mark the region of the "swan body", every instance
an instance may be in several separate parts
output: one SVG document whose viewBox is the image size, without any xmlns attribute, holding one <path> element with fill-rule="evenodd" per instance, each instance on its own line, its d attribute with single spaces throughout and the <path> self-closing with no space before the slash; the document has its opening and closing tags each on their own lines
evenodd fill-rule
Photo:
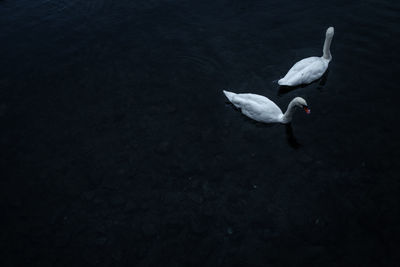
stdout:
<svg viewBox="0 0 400 267">
<path fill-rule="evenodd" d="M 322 77 L 323 74 L 325 73 L 332 58 L 330 51 L 330 46 L 333 38 L 334 32 L 334 27 L 329 27 L 326 32 L 326 36 L 323 49 L 323 57 L 310 57 L 303 59 L 299 61 L 295 64 L 293 66 L 283 78 L 278 81 L 278 85 L 289 86 L 295 86 L 303 84 L 308 84 Z"/>
<path fill-rule="evenodd" d="M 309 115 L 310 111 L 306 102 L 303 98 L 299 97 L 294 98 L 289 104 L 286 112 L 284 114 L 282 111 L 275 103 L 266 97 L 260 95 L 248 93 L 238 94 L 224 90 L 223 92 L 228 99 L 235 107 L 239 108 L 244 115 L 250 118 L 259 122 L 268 123 L 281 123 L 286 124 L 291 122 L 294 111 L 296 107 L 302 107 Z"/>
</svg>

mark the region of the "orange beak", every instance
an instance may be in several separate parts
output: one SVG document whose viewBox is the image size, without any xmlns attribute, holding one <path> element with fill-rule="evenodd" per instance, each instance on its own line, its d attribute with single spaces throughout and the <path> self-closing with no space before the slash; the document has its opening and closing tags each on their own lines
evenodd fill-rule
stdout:
<svg viewBox="0 0 400 267">
<path fill-rule="evenodd" d="M 310 115 L 311 111 L 307 106 L 303 106 L 303 108 L 308 115 L 309 113 Z"/>
</svg>

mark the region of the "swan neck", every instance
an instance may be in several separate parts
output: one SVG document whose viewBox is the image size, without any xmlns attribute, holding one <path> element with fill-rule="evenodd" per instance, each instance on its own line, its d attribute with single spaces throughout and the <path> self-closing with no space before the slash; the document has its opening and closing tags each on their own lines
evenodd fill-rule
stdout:
<svg viewBox="0 0 400 267">
<path fill-rule="evenodd" d="M 289 104 L 287 109 L 285 113 L 283 114 L 282 121 L 284 123 L 290 123 L 292 119 L 295 107 L 295 104 L 293 99 Z"/>
<path fill-rule="evenodd" d="M 333 36 L 331 35 L 327 35 L 325 39 L 324 45 L 323 48 L 323 58 L 329 60 L 329 62 L 332 58 L 330 51 L 330 48 Z"/>
</svg>

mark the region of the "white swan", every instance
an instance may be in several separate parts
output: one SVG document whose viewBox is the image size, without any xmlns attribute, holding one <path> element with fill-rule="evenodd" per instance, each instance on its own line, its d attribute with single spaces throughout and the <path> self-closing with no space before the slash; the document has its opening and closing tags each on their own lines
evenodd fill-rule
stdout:
<svg viewBox="0 0 400 267">
<path fill-rule="evenodd" d="M 273 102 L 267 98 L 263 96 L 249 93 L 242 94 L 238 94 L 230 92 L 223 90 L 225 95 L 231 103 L 241 110 L 242 113 L 248 117 L 254 120 L 265 123 L 281 123 L 286 124 L 291 122 L 294 111 L 296 107 L 302 107 L 308 115 L 310 111 L 306 102 L 303 98 L 299 97 L 295 97 L 289 104 L 286 112 L 283 114 L 280 108 Z"/>
<path fill-rule="evenodd" d="M 326 32 L 326 36 L 323 48 L 323 57 L 309 57 L 301 60 L 294 65 L 283 78 L 278 81 L 278 85 L 291 86 L 295 86 L 303 84 L 308 84 L 320 78 L 324 74 L 328 67 L 328 65 L 332 58 L 330 51 L 330 47 L 332 39 L 334 35 L 334 27 L 329 27 Z"/>
</svg>

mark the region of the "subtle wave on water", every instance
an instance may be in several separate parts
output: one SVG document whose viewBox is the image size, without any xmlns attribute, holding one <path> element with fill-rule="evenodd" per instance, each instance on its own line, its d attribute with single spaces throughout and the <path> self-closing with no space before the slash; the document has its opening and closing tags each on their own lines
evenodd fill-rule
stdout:
<svg viewBox="0 0 400 267">
<path fill-rule="evenodd" d="M 400 149 L 397 100 L 400 96 L 398 87 L 400 31 L 398 20 L 400 12 L 400 1 L 350 1 L 344 0 L 322 1 L 264 1 L 224 0 L 186 1 L 176 0 L 102 1 L 60 0 L 16 1 L 2 0 L 0 4 L 0 148 L 1 180 L 0 207 L 7 211 L 0 236 L 1 266 L 87 265 L 132 266 L 341 266 L 392 266 L 400 260 L 397 253 L 400 218 L 398 209 Z M 258 124 L 245 117 L 225 99 L 222 89 L 266 95 L 285 110 L 292 97 L 303 96 L 311 107 L 311 116 L 298 111 L 291 126 Z M 293 88 L 279 87 L 277 82 L 295 62 L 305 57 L 321 55 L 325 32 L 328 26 L 336 27 L 331 49 L 333 57 L 328 70 L 322 79 L 309 85 Z"/>
</svg>

